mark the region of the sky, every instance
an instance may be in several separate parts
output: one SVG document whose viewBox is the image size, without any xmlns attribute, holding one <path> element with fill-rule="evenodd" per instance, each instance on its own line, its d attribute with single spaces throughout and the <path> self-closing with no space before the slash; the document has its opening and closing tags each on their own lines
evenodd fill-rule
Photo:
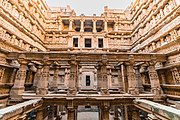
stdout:
<svg viewBox="0 0 180 120">
<path fill-rule="evenodd" d="M 94 15 L 92 14 L 100 15 L 102 12 L 103 14 L 104 6 L 108 6 L 108 8 L 119 9 L 125 9 L 135 0 L 46 0 L 47 4 L 52 7 L 67 7 L 65 6 L 70 5 L 71 8 L 74 9 L 77 15 L 83 14 L 88 15 Z"/>
</svg>

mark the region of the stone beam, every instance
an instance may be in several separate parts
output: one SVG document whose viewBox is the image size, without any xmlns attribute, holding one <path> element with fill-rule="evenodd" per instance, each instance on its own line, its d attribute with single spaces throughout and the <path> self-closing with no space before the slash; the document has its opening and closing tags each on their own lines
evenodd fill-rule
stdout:
<svg viewBox="0 0 180 120">
<path fill-rule="evenodd" d="M 8 107 L 1 109 L 0 110 L 0 119 L 3 120 L 8 120 L 6 119 L 10 120 L 8 119 L 12 120 L 20 117 L 25 115 L 27 113 L 42 106 L 42 102 L 43 103 L 41 99 L 34 99 L 36 100 L 31 100 L 21 103 Z"/>
<path fill-rule="evenodd" d="M 18 56 L 23 53 L 24 54 L 26 55 L 26 59 L 32 61 L 42 61 L 42 59 L 44 55 L 48 55 L 49 57 L 49 61 L 70 61 L 70 59 L 72 55 L 76 56 L 76 61 L 79 62 L 84 62 L 82 61 L 91 62 L 97 62 L 102 61 L 102 56 L 106 55 L 106 59 L 110 62 L 118 61 L 121 62 L 121 61 L 123 62 L 128 61 L 129 56 L 133 56 L 134 60 L 134 62 L 146 62 L 151 61 L 152 58 L 156 58 L 157 62 L 165 62 L 167 60 L 166 56 L 162 54 L 158 54 L 152 53 L 148 54 L 130 53 L 96 53 L 80 52 L 82 53 L 76 52 L 77 53 L 71 52 L 36 52 L 17 52 L 12 52 L 8 54 L 8 59 L 12 60 L 14 59 L 18 59 Z"/>
<path fill-rule="evenodd" d="M 135 106 L 151 114 L 153 114 L 157 117 L 164 120 L 179 120 L 180 118 L 180 110 L 167 106 L 157 103 L 147 100 L 141 99 L 136 99 L 135 101 L 134 99 Z"/>
</svg>

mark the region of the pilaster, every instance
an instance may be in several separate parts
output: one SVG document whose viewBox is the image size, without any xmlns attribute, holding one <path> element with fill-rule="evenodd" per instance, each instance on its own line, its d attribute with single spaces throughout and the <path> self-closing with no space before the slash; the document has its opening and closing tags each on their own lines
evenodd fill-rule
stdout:
<svg viewBox="0 0 180 120">
<path fill-rule="evenodd" d="M 33 87 L 35 91 L 36 90 L 39 82 L 40 82 L 40 81 L 42 74 L 41 75 L 42 71 L 42 67 L 44 66 L 40 65 L 38 65 L 36 66 L 37 70 L 38 71 L 36 71 L 33 83 Z"/>
<path fill-rule="evenodd" d="M 96 33 L 97 32 L 96 28 L 96 24 L 97 20 L 93 19 L 93 33 Z"/>
<path fill-rule="evenodd" d="M 141 93 L 143 90 L 142 82 L 140 72 L 140 67 L 138 66 L 134 66 L 135 73 L 136 87 L 136 91 L 139 93 Z"/>
<path fill-rule="evenodd" d="M 54 72 L 52 84 L 52 88 L 54 91 L 58 91 L 58 84 L 57 81 L 58 83 L 59 73 L 59 68 L 61 68 L 57 65 L 54 65 Z"/>
<path fill-rule="evenodd" d="M 101 86 L 101 94 L 104 95 L 108 95 L 109 94 L 108 87 L 108 80 L 107 75 L 108 77 L 107 72 L 107 68 L 108 62 L 106 57 L 108 56 L 104 55 L 102 56 L 101 69 L 102 80 L 101 83 L 102 81 Z"/>
<path fill-rule="evenodd" d="M 69 31 L 72 31 L 73 29 L 73 20 L 71 19 L 69 19 Z"/>
<path fill-rule="evenodd" d="M 80 20 L 81 24 L 80 32 L 84 32 L 84 20 L 82 19 Z"/>
<path fill-rule="evenodd" d="M 69 63 L 71 67 L 70 70 L 70 74 L 69 83 L 68 87 L 69 86 L 68 90 L 68 94 L 71 95 L 75 95 L 77 91 L 77 75 L 78 63 L 76 61 L 76 56 L 72 55 L 71 57 L 71 61 Z"/>
<path fill-rule="evenodd" d="M 108 21 L 107 23 L 107 19 L 105 19 L 104 22 L 104 31 L 107 32 L 108 32 L 107 25 Z"/>
</svg>

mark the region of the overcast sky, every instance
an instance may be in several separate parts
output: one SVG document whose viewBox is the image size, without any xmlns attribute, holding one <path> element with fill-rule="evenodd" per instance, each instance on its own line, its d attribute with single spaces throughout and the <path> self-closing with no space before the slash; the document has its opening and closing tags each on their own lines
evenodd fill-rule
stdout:
<svg viewBox="0 0 180 120">
<path fill-rule="evenodd" d="M 68 5 L 70 5 L 71 8 L 75 9 L 75 11 L 77 14 L 78 15 L 82 14 L 82 13 L 86 15 L 91 15 L 95 14 L 99 15 L 102 13 L 103 13 L 104 6 L 108 6 L 110 8 L 114 8 L 125 9 L 135 0 L 46 0 L 48 5 L 50 6 L 57 7 L 64 7 Z"/>
</svg>

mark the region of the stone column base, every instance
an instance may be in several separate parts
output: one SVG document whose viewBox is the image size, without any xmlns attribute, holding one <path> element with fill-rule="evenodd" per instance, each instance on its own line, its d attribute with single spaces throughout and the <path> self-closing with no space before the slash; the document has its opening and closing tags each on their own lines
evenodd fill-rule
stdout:
<svg viewBox="0 0 180 120">
<path fill-rule="evenodd" d="M 11 100 L 16 101 L 22 101 L 22 99 L 23 101 L 22 96 L 24 92 L 25 87 L 17 87 L 19 88 L 15 87 L 12 87 L 11 91 L 10 92 L 10 96 Z"/>
</svg>

